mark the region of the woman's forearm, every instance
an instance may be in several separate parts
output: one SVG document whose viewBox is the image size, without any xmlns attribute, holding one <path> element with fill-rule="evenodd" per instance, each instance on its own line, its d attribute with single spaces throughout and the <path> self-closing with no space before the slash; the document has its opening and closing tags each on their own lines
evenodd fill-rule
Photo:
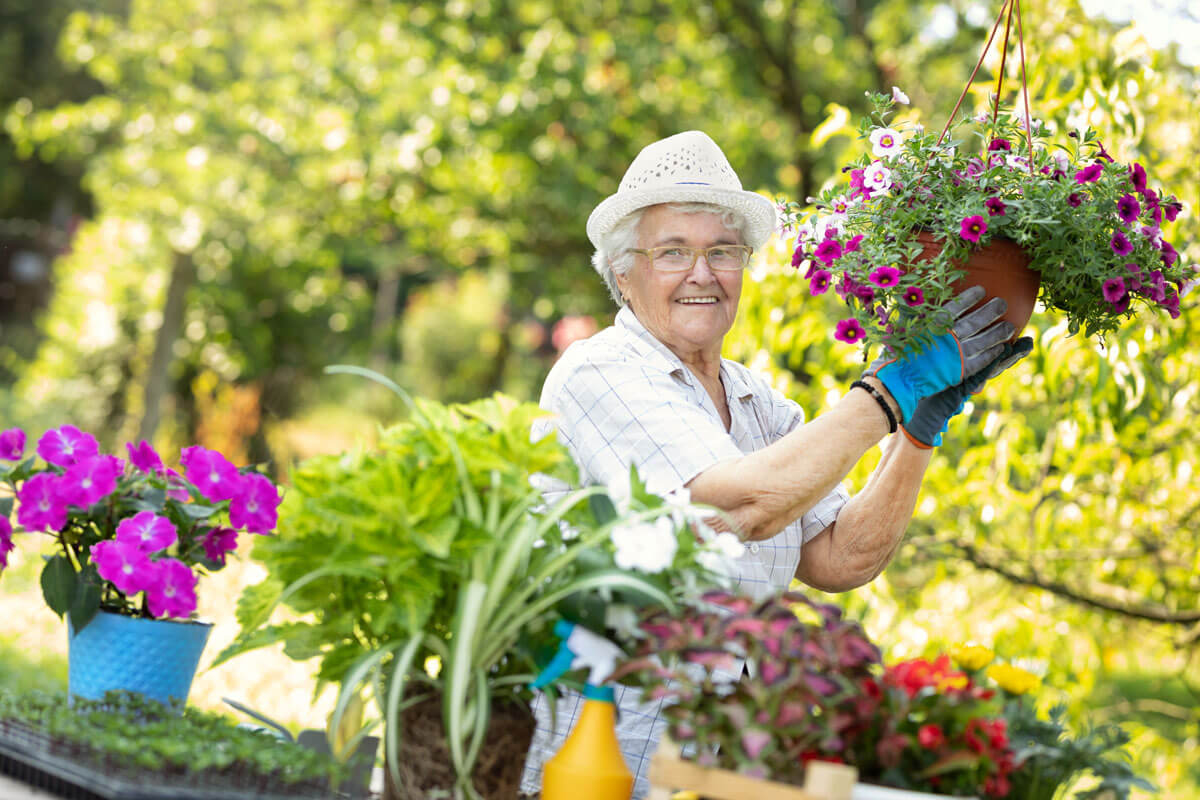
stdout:
<svg viewBox="0 0 1200 800">
<path fill-rule="evenodd" d="M 888 423 L 875 399 L 859 388 L 849 392 L 828 412 L 797 428 L 775 443 L 740 458 L 715 465 L 692 480 L 688 486 L 694 501 L 715 506 L 725 510 L 744 539 L 769 539 L 814 506 L 840 483 L 863 455 L 888 433 Z"/>
</svg>

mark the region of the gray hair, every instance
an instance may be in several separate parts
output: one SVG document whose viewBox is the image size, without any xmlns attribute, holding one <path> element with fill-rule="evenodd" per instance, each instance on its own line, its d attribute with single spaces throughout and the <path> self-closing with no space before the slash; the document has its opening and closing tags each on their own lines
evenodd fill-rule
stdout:
<svg viewBox="0 0 1200 800">
<path fill-rule="evenodd" d="M 601 237 L 601 243 L 592 256 L 593 267 L 603 278 L 615 303 L 623 308 L 625 304 L 615 277 L 626 274 L 633 265 L 635 254 L 629 251 L 637 246 L 638 228 L 645 213 L 651 205 L 633 211 L 615 224 L 612 229 Z M 746 240 L 747 219 L 739 212 L 720 205 L 698 202 L 665 203 L 670 209 L 689 214 L 706 213 L 718 216 L 725 227 L 738 232 L 742 242 Z"/>
</svg>

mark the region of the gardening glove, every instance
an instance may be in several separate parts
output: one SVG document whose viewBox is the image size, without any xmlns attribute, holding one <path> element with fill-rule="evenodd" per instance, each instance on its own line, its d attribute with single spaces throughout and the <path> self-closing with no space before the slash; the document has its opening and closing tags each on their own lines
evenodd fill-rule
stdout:
<svg viewBox="0 0 1200 800">
<path fill-rule="evenodd" d="M 1008 306 L 1002 298 L 993 298 L 976 310 L 967 311 L 985 296 L 985 289 L 975 285 L 961 293 L 945 307 L 954 321 L 950 331 L 936 338 L 926 350 L 902 357 L 882 356 L 869 366 L 866 375 L 877 377 L 896 401 L 901 411 L 901 424 L 910 420 L 920 399 L 931 396 L 958 384 L 992 364 L 1000 354 L 1005 343 L 1015 332 L 1011 324 L 1001 319 Z"/>
<path fill-rule="evenodd" d="M 1004 371 L 1029 354 L 1033 344 L 1031 337 L 1023 337 L 1015 342 L 1004 344 L 1000 355 L 989 365 L 960 383 L 919 401 L 911 418 L 903 427 L 906 436 L 913 444 L 922 449 L 929 449 L 942 444 L 942 433 L 947 430 L 949 420 L 962 411 L 968 396 L 979 392 L 987 381 Z"/>
</svg>

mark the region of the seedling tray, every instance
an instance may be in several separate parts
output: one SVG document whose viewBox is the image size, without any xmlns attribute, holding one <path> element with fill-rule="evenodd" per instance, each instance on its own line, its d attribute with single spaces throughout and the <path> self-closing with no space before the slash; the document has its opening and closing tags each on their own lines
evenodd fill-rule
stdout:
<svg viewBox="0 0 1200 800">
<path fill-rule="evenodd" d="M 84 746 L 59 740 L 33 727 L 14 720 L 1 720 L 0 725 L 0 772 L 37 789 L 71 800 L 294 800 L 304 798 L 347 797 L 332 792 L 324 782 L 314 780 L 287 785 L 244 768 L 196 772 L 172 768 L 154 771 L 123 765 L 110 756 L 98 754 Z"/>
</svg>

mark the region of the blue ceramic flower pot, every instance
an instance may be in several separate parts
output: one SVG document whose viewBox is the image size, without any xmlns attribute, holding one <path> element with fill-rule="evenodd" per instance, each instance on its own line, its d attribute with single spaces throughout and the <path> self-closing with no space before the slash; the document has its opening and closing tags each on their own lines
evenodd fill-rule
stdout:
<svg viewBox="0 0 1200 800">
<path fill-rule="evenodd" d="M 69 666 L 68 687 L 70 695 L 93 700 L 100 699 L 109 690 L 128 690 L 167 704 L 172 697 L 185 704 L 202 653 L 212 628 L 210 623 L 185 622 L 136 618 L 100 611 L 82 631 L 76 633 L 68 620 L 69 644 Z"/>
</svg>

